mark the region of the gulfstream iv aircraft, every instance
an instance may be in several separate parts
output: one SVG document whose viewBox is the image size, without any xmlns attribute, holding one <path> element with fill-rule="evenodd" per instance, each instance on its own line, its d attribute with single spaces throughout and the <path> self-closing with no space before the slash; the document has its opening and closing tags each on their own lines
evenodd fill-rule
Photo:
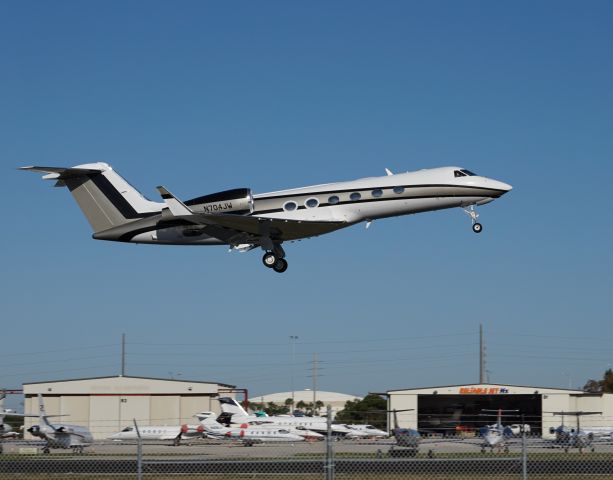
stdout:
<svg viewBox="0 0 613 480">
<path fill-rule="evenodd" d="M 512 187 L 505 183 L 478 175 L 459 167 L 445 167 L 395 174 L 386 169 L 387 175 L 253 195 L 249 188 L 234 189 L 206 195 L 182 202 L 163 187 L 157 187 L 164 202 L 153 202 L 144 197 L 106 163 L 92 163 L 69 168 L 37 166 L 22 167 L 20 169 L 47 173 L 42 178 L 56 181 L 55 186 L 67 186 L 92 226 L 94 239 L 139 243 L 178 245 L 228 245 L 233 249 L 245 251 L 260 247 L 264 251 L 263 264 L 277 272 L 284 272 L 288 267 L 282 243 L 321 235 L 362 222 L 370 222 L 377 219 L 462 206 L 471 219 L 473 231 L 479 233 L 482 229 L 475 206 L 484 205 L 510 191 Z"/>
</svg>

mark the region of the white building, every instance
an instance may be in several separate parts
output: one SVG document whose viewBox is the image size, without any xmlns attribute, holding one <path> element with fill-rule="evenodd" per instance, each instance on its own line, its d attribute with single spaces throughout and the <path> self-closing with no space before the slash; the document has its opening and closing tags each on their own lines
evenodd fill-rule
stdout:
<svg viewBox="0 0 613 480">
<path fill-rule="evenodd" d="M 335 392 L 321 391 L 315 391 L 315 401 L 323 401 L 324 407 L 320 410 L 320 414 L 325 414 L 327 405 L 332 405 L 332 416 L 344 408 L 347 401 L 361 400 L 362 397 Z M 287 392 L 273 393 L 255 397 L 248 399 L 252 403 L 263 404 L 265 405 L 271 402 L 281 406 L 285 405 L 285 401 L 293 396 L 291 391 Z M 301 401 L 307 403 L 313 403 L 314 397 L 314 392 L 308 388 L 304 390 L 298 390 L 294 392 L 294 401 L 295 405 Z"/>
<path fill-rule="evenodd" d="M 190 381 L 124 376 L 103 377 L 33 383 L 23 384 L 25 413 L 38 414 L 38 394 L 42 394 L 47 415 L 67 415 L 60 419 L 51 419 L 52 423 L 65 423 L 88 427 L 96 439 L 102 439 L 133 423 L 134 418 L 141 426 L 154 425 L 177 425 L 198 423 L 193 415 L 202 411 L 220 411 L 219 403 L 214 399 L 219 396 L 233 396 L 234 386 L 212 382 Z M 39 420 L 35 418 L 25 418 L 26 429 Z"/>
<path fill-rule="evenodd" d="M 526 423 L 530 424 L 533 432 L 542 433 L 544 437 L 550 436 L 549 428 L 560 426 L 563 417 L 552 412 L 588 411 L 602 413 L 595 415 L 588 415 L 581 417 L 581 426 L 613 426 L 613 394 L 588 394 L 580 390 L 494 384 L 471 384 L 396 390 L 387 391 L 389 411 L 397 411 L 398 426 L 442 433 L 464 428 L 474 428 L 495 422 L 495 411 L 485 416 L 483 410 L 518 410 L 514 412 L 505 413 L 504 424 L 520 423 L 522 414 Z M 565 416 L 564 421 L 565 425 L 574 425 L 577 420 L 575 416 Z M 390 428 L 394 428 L 394 414 L 390 413 L 388 420 Z"/>
</svg>

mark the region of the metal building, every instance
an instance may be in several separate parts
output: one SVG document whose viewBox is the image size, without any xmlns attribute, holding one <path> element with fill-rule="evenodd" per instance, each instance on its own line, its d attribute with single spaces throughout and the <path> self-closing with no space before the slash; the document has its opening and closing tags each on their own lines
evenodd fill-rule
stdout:
<svg viewBox="0 0 613 480">
<path fill-rule="evenodd" d="M 124 376 L 112 376 L 22 384 L 25 399 L 24 412 L 31 414 L 38 414 L 38 394 L 42 394 L 47 415 L 63 415 L 67 417 L 50 421 L 86 426 L 96 439 L 103 439 L 129 425 L 136 419 L 139 425 L 177 425 L 198 423 L 193 415 L 202 411 L 220 411 L 218 402 L 213 399 L 219 396 L 233 396 L 234 385 L 209 382 Z M 25 418 L 25 429 L 37 422 L 37 418 Z"/>
<path fill-rule="evenodd" d="M 504 424 L 517 424 L 521 422 L 522 416 L 533 432 L 548 437 L 550 428 L 559 426 L 562 422 L 562 417 L 551 412 L 592 411 L 603 413 L 582 417 L 581 426 L 613 426 L 613 394 L 588 394 L 580 390 L 496 384 L 468 384 L 387 391 L 389 415 L 388 421 L 390 428 L 394 426 L 394 410 L 399 426 L 444 434 L 473 429 L 496 422 L 493 416 L 484 415 L 483 410 L 514 410 L 518 412 L 505 414 Z M 576 418 L 566 418 L 564 422 L 571 425 L 575 422 Z"/>
</svg>

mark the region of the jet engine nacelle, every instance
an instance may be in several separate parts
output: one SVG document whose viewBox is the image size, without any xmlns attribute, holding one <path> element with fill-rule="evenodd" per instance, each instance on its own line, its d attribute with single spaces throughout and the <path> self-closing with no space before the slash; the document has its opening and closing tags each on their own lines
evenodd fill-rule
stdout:
<svg viewBox="0 0 613 480">
<path fill-rule="evenodd" d="M 203 196 L 186 201 L 185 205 L 189 207 L 194 213 L 205 213 L 209 214 L 214 213 L 237 214 L 249 214 L 253 212 L 254 206 L 253 196 L 250 189 L 246 188 L 240 188 L 220 192 Z"/>
</svg>

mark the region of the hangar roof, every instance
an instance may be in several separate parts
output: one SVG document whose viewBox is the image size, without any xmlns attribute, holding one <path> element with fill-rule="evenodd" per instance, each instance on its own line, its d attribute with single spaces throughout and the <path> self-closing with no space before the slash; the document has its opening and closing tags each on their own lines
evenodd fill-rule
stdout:
<svg viewBox="0 0 613 480">
<path fill-rule="evenodd" d="M 153 394 L 218 394 L 219 388 L 236 388 L 232 385 L 210 382 L 187 380 L 179 380 L 143 377 L 123 376 L 111 376 L 107 377 L 99 377 L 63 380 L 25 383 L 23 385 L 24 395 L 43 393 L 44 394 Z"/>
<path fill-rule="evenodd" d="M 408 394 L 406 395 L 421 394 L 445 394 L 449 395 L 462 394 L 492 395 L 493 394 L 531 394 L 535 393 L 546 394 L 581 394 L 583 390 L 554 388 L 535 386 L 529 386 L 511 385 L 483 383 L 485 384 L 468 384 L 414 388 L 390 390 L 386 392 L 389 395 Z"/>
</svg>

